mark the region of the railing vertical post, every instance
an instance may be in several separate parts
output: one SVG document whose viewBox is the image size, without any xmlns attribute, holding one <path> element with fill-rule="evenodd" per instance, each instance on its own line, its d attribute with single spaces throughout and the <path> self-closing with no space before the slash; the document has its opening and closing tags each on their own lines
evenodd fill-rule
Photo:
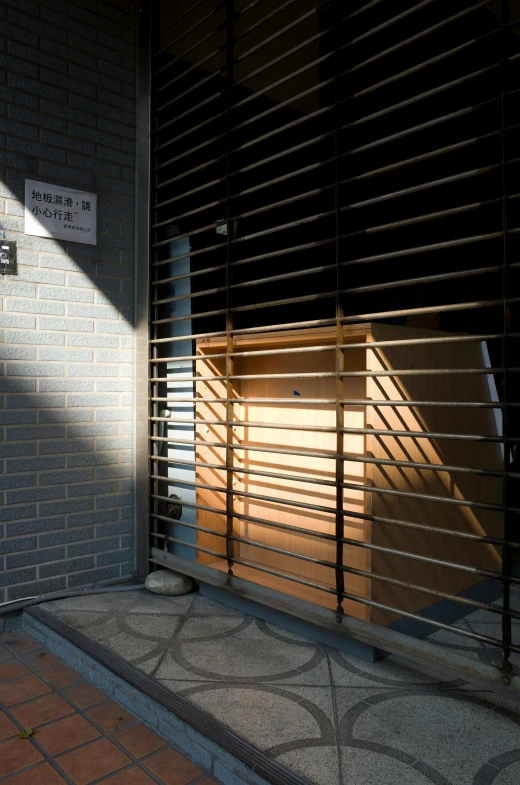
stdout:
<svg viewBox="0 0 520 785">
<path fill-rule="evenodd" d="M 508 511 L 508 478 L 510 459 L 510 448 L 508 437 L 509 412 L 508 407 L 509 388 L 508 379 L 508 334 L 509 330 L 508 283 L 507 193 L 506 170 L 506 44 L 507 26 L 509 19 L 509 0 L 500 0 L 501 47 L 501 139 L 500 156 L 502 187 L 502 292 L 503 303 L 502 374 L 503 424 L 502 436 L 503 440 L 503 534 L 502 557 L 503 612 L 502 621 L 502 667 L 505 680 L 508 684 L 512 668 L 510 662 L 510 652 L 512 629 L 512 622 L 510 614 L 510 591 L 511 549 L 507 542 L 511 539 L 511 523 Z"/>
<path fill-rule="evenodd" d="M 138 29 L 137 137 L 136 142 L 136 363 L 135 449 L 136 459 L 134 490 L 135 512 L 135 535 L 134 556 L 136 577 L 142 581 L 146 578 L 149 568 L 150 532 L 150 503 L 149 418 L 152 412 L 149 359 L 150 317 L 150 215 L 151 147 L 150 141 L 151 119 L 151 5 L 149 0 L 142 0 L 139 4 Z"/>
<path fill-rule="evenodd" d="M 340 286 L 340 212 L 339 183 L 340 179 L 339 166 L 339 127 L 340 123 L 339 114 L 339 0 L 334 1 L 334 43 L 335 49 L 334 66 L 334 121 L 335 191 L 335 249 L 336 271 L 336 341 L 335 358 L 336 380 L 336 453 L 335 466 L 336 500 L 335 530 L 336 538 L 336 573 L 337 621 L 341 621 L 343 610 L 342 606 L 344 589 L 343 555 L 344 547 L 342 540 L 344 536 L 343 496 L 344 468 L 343 454 L 344 450 L 344 409 L 342 404 L 344 383 L 341 374 L 344 370 L 344 350 L 341 348 L 344 342 L 344 334 L 342 320 L 344 314 Z"/>
<path fill-rule="evenodd" d="M 225 409 L 226 425 L 225 429 L 226 439 L 225 459 L 226 463 L 226 549 L 228 568 L 228 582 L 233 574 L 234 543 L 233 539 L 234 515 L 233 490 L 233 450 L 232 446 L 234 435 L 233 427 L 234 407 L 232 402 L 233 394 L 233 370 L 234 364 L 232 355 L 233 351 L 233 314 L 231 308 L 230 293 L 232 271 L 230 266 L 231 258 L 231 244 L 233 233 L 231 206 L 231 145 L 233 90 L 233 68 L 234 48 L 233 44 L 234 28 L 233 22 L 234 16 L 234 0 L 227 0 L 226 48 L 227 88 L 227 142 L 226 165 L 226 316 L 226 400 Z"/>
</svg>

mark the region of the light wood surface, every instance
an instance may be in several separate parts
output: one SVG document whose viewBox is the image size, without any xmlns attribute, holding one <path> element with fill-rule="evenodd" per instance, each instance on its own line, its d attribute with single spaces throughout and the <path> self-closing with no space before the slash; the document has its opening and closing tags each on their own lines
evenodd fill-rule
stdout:
<svg viewBox="0 0 520 785">
<path fill-rule="evenodd" d="M 234 543 L 236 558 L 329 587 L 335 587 L 335 569 L 258 547 L 266 545 L 322 561 L 335 562 L 336 542 L 268 526 L 270 522 L 326 534 L 335 534 L 336 488 L 325 483 L 335 479 L 335 459 L 278 454 L 239 447 L 270 447 L 336 453 L 335 432 L 279 429 L 275 425 L 335 427 L 335 405 L 269 403 L 275 398 L 336 398 L 335 376 L 315 379 L 243 379 L 234 381 L 234 395 L 247 400 L 234 406 L 235 429 L 232 436 L 239 449 L 233 450 L 233 513 L 261 518 L 266 524 L 234 519 L 233 534 L 259 544 Z M 343 398 L 368 401 L 366 406 L 345 406 L 345 427 L 496 435 L 498 426 L 492 409 L 466 409 L 443 407 L 370 405 L 383 399 L 429 401 L 490 400 L 491 392 L 486 375 L 401 376 L 397 374 L 374 379 L 363 376 L 347 377 L 343 385 Z M 343 502 L 345 510 L 463 532 L 501 536 L 501 514 L 489 511 L 345 488 Z M 346 454 L 493 469 L 502 467 L 500 444 L 429 438 L 345 434 L 343 450 Z M 351 484 L 485 502 L 500 502 L 501 482 L 493 478 L 344 461 L 344 481 Z M 316 330 L 271 333 L 239 338 L 235 344 L 235 352 L 297 347 L 309 350 L 287 356 L 279 353 L 234 359 L 234 376 L 291 373 L 332 374 L 335 369 L 335 351 L 313 352 L 312 347 L 335 344 L 335 332 L 326 327 Z M 500 569 L 500 553 L 493 547 L 460 539 L 345 516 L 344 535 L 353 540 L 488 569 Z M 345 371 L 373 371 L 434 368 L 480 368 L 485 364 L 480 343 L 345 350 Z M 352 545 L 344 545 L 345 566 L 394 578 L 455 594 L 481 581 L 481 577 Z M 346 573 L 346 592 L 410 612 L 436 602 L 434 596 Z M 197 449 L 197 461 L 219 467 L 198 466 L 197 481 L 218 490 L 197 489 L 197 503 L 225 511 L 225 448 L 203 445 Z M 328 607 L 335 607 L 335 596 L 237 564 L 237 575 Z M 386 325 L 360 325 L 345 330 L 345 344 L 439 336 L 438 332 Z M 204 400 L 225 395 L 225 380 L 197 381 L 196 418 L 225 422 L 225 403 Z M 225 360 L 211 358 L 225 349 L 223 341 L 198 342 L 196 351 L 206 359 L 196 365 L 201 377 L 224 375 Z M 385 625 L 399 617 L 346 600 L 345 612 Z M 198 425 L 197 440 L 225 444 L 226 425 Z M 198 510 L 197 524 L 224 533 L 226 529 L 226 515 Z M 197 544 L 225 555 L 224 538 L 198 532 Z M 312 511 L 269 500 L 273 498 L 329 507 L 332 512 Z M 226 570 L 226 562 L 199 552 L 198 561 Z M 290 475 L 290 480 L 246 474 L 245 469 Z M 248 422 L 272 425 L 266 428 L 239 424 Z M 247 498 L 244 493 L 269 497 L 265 500 Z M 302 482 L 302 475 L 317 481 L 312 483 Z"/>
<path fill-rule="evenodd" d="M 384 436 L 371 436 L 369 448 L 374 457 L 497 470 L 503 468 L 500 444 L 463 440 Z M 490 503 L 501 503 L 501 478 L 372 465 L 370 483 L 376 487 Z M 370 406 L 367 418 L 374 429 L 404 430 L 460 434 L 497 435 L 497 425 L 492 409 L 473 409 L 454 407 L 384 407 Z M 502 513 L 420 500 L 373 494 L 372 509 L 374 515 L 414 522 L 428 526 L 481 535 L 502 536 Z M 501 554 L 495 547 L 456 538 L 388 525 L 373 523 L 372 542 L 376 545 L 393 548 L 429 557 L 490 570 L 501 570 Z M 368 393 L 371 400 L 462 401 L 490 401 L 490 389 L 486 375 L 441 374 L 428 376 L 398 376 L 370 379 Z M 484 362 L 480 342 L 392 347 L 367 351 L 370 370 L 435 369 L 482 369 Z M 456 594 L 481 581 L 482 577 L 389 554 L 372 552 L 372 572 L 394 577 L 429 588 Z M 435 602 L 436 597 L 396 587 L 373 580 L 371 596 L 373 600 L 412 612 Z M 408 338 L 431 338 L 442 334 L 438 332 L 373 324 L 369 341 L 387 341 Z M 371 619 L 381 625 L 395 620 L 396 616 L 373 609 Z"/>
</svg>

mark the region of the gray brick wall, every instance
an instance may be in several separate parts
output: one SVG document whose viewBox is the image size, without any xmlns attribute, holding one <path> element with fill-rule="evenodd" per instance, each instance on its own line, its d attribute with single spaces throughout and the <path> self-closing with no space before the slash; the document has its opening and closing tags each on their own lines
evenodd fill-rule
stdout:
<svg viewBox="0 0 520 785">
<path fill-rule="evenodd" d="M 4 37 L 0 45 L 0 221 L 8 238 L 18 242 L 19 275 L 0 283 L 0 602 L 40 592 L 122 581 L 131 577 L 133 566 L 133 363 L 134 234 L 135 48 L 136 6 L 132 0 L 2 0 L 0 14 Z M 96 247 L 24 235 L 23 200 L 25 177 L 98 193 L 98 243 Z"/>
</svg>

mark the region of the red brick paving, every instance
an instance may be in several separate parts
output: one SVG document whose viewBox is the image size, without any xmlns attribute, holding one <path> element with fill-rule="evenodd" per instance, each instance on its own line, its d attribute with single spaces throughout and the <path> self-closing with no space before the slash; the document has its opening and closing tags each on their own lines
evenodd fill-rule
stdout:
<svg viewBox="0 0 520 785">
<path fill-rule="evenodd" d="M 36 675 L 32 674 L 30 675 L 8 681 L 2 681 L 0 684 L 0 704 L 8 707 L 52 691 L 52 688 Z"/>
<path fill-rule="evenodd" d="M 164 785 L 188 785 L 204 773 L 191 762 L 174 750 L 170 748 L 166 750 L 158 753 L 145 761 L 145 766 L 153 773 L 163 781 Z"/>
<path fill-rule="evenodd" d="M 6 785 L 37 785 L 63 785 L 67 785 L 66 781 L 58 773 L 52 766 L 47 763 L 42 764 L 26 770 L 18 774 L 6 781 Z"/>
<path fill-rule="evenodd" d="M 121 745 L 135 757 L 139 759 L 165 748 L 166 744 L 160 737 L 140 723 L 138 723 L 118 732 L 114 737 L 119 744 Z"/>
<path fill-rule="evenodd" d="M 96 705 L 107 699 L 107 696 L 94 686 L 86 682 L 72 686 L 62 691 L 62 694 L 78 708 L 83 709 Z"/>
<path fill-rule="evenodd" d="M 25 727 L 29 726 L 34 727 L 59 719 L 69 714 L 74 713 L 74 708 L 54 692 L 49 694 L 21 704 L 10 709 L 15 719 Z"/>
<path fill-rule="evenodd" d="M 119 706 L 113 702 L 108 702 L 92 708 L 86 712 L 86 715 L 95 721 L 104 731 L 111 732 L 118 730 L 136 721 L 134 717 Z"/>
<path fill-rule="evenodd" d="M 218 785 L 215 781 L 103 693 L 21 631 L 0 635 L 0 785 L 17 785 L 65 785 L 69 782 L 81 785 L 151 785 Z M 19 739 L 19 733 L 30 726 L 34 734 L 28 739 Z"/>
</svg>

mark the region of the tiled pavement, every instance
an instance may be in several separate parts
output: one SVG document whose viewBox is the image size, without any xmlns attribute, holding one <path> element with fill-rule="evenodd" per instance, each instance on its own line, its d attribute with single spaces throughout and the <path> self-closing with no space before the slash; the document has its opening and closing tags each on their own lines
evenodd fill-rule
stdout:
<svg viewBox="0 0 520 785">
<path fill-rule="evenodd" d="M 520 785 L 520 713 L 518 707 L 490 691 L 446 678 L 393 656 L 372 665 L 195 594 L 166 598 L 143 591 L 70 598 L 40 606 L 176 694 L 185 698 L 270 757 L 318 785 Z M 475 639 L 440 630 L 432 637 L 440 646 L 457 649 L 467 656 L 490 662 L 497 654 Z M 457 624 L 464 631 L 496 635 L 496 616 L 479 610 Z M 520 631 L 515 627 L 515 642 Z"/>
<path fill-rule="evenodd" d="M 166 785 L 216 785 L 216 782 L 123 709 L 21 631 L 0 635 L 0 781 L 1 785 Z M 33 728 L 33 734 L 27 739 L 19 738 L 20 731 Z"/>
</svg>

